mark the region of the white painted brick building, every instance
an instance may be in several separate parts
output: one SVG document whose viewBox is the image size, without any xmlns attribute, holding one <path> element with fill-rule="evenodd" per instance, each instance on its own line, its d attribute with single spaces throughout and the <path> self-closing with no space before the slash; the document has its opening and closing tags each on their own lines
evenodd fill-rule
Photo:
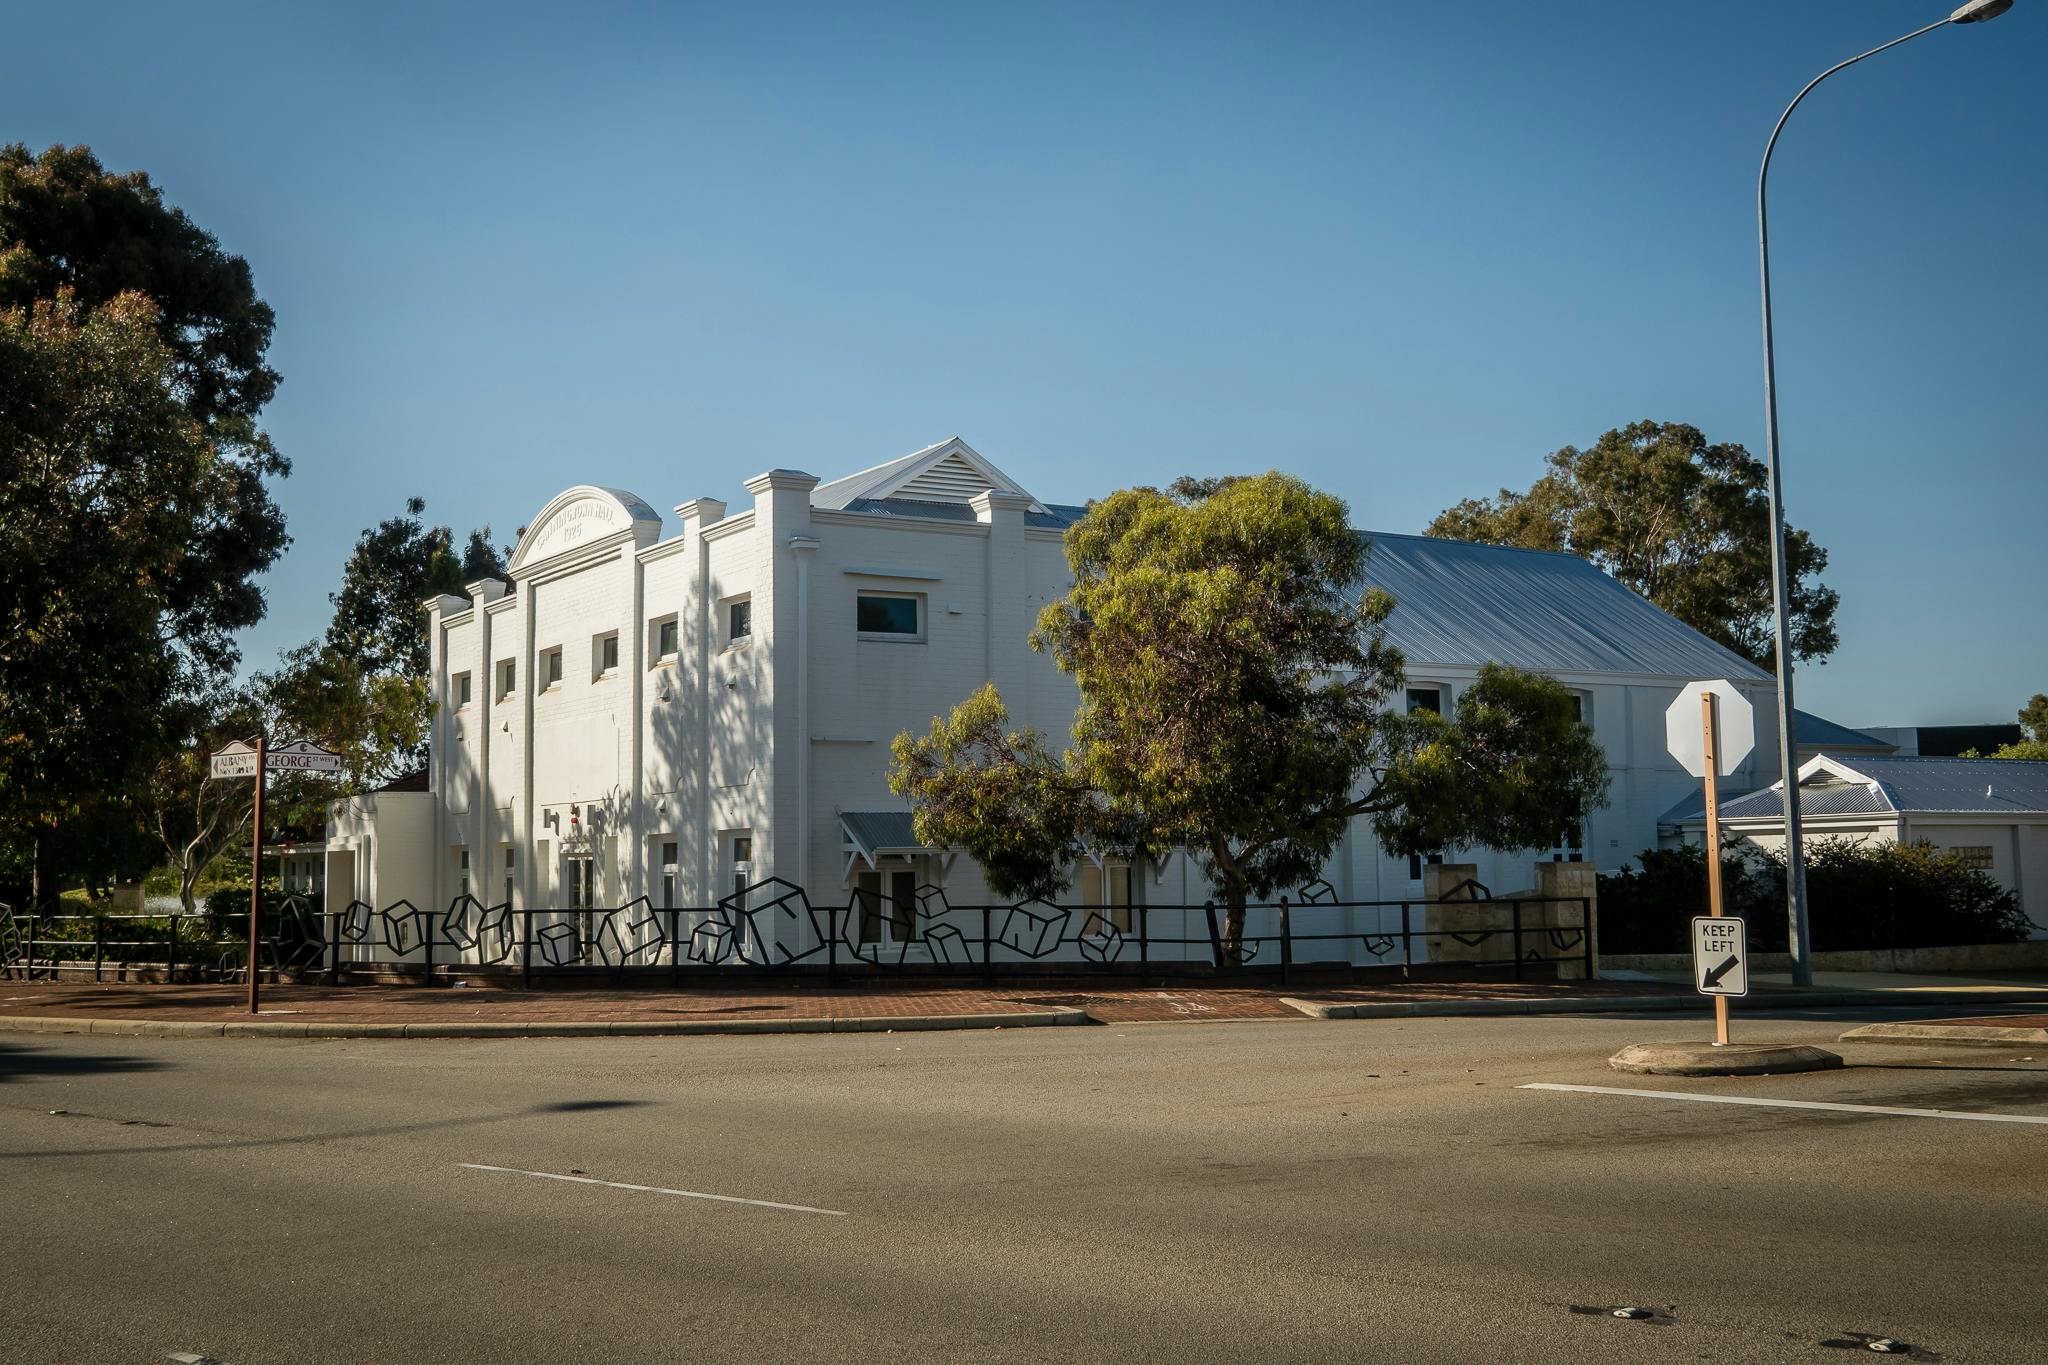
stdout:
<svg viewBox="0 0 2048 1365">
<path fill-rule="evenodd" d="M 675 507 L 675 535 L 641 498 L 597 486 L 569 488 L 540 509 L 510 561 L 511 590 L 492 580 L 430 605 L 434 718 L 426 799 L 363 798 L 333 807 L 321 878 L 330 909 L 359 901 L 444 906 L 461 892 L 522 908 L 612 907 L 644 895 L 656 906 L 709 906 L 740 885 L 780 876 L 839 906 L 861 888 L 887 901 L 913 885 L 940 884 L 956 904 L 992 899 L 969 859 L 911 847 L 906 807 L 886 786 L 890 741 L 903 730 L 920 732 L 985 681 L 996 681 L 1016 722 L 1064 735 L 1076 704 L 1074 685 L 1026 642 L 1039 611 L 1070 583 L 1061 540 L 1082 507 L 1043 503 L 957 438 L 831 483 L 782 468 L 746 480 L 751 509 L 702 498 Z M 1665 753 L 1663 712 L 1689 679 L 1726 676 L 1759 701 L 1757 749 L 1727 789 L 1759 787 L 1775 778 L 1766 676 L 1573 557 L 1375 534 L 1369 575 L 1398 598 L 1390 633 L 1409 658 L 1410 704 L 1448 708 L 1489 659 L 1545 671 L 1574 688 L 1616 771 L 1611 807 L 1595 814 L 1580 846 L 1475 859 L 1499 892 L 1528 887 L 1539 856 L 1616 863 L 1657 842 L 1657 817 L 1685 795 L 1691 781 Z M 1074 893 L 1089 902 L 1198 903 L 1207 895 L 1199 871 L 1179 855 L 1156 867 L 1082 869 Z M 1338 851 L 1325 876 L 1343 900 L 1394 900 L 1422 895 L 1421 865 L 1386 855 L 1363 828 Z"/>
</svg>

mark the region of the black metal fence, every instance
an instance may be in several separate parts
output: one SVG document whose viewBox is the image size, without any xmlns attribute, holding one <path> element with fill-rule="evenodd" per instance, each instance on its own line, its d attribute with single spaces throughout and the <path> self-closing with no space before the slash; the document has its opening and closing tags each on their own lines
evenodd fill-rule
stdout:
<svg viewBox="0 0 2048 1365">
<path fill-rule="evenodd" d="M 456 971 L 518 976 L 529 984 L 544 976 L 608 974 L 618 979 L 666 976 L 672 983 L 723 971 L 823 972 L 828 975 L 978 975 L 991 980 L 1007 970 L 1216 974 L 1252 969 L 1286 978 L 1297 969 L 1328 966 L 1451 967 L 1524 976 L 1573 964 L 1593 974 L 1592 902 L 1585 898 L 1513 897 L 1448 901 L 1343 901 L 1324 883 L 1247 909 L 1244 933 L 1232 938 L 1222 905 L 1056 905 L 1047 901 L 954 905 L 939 887 L 919 887 L 911 897 L 854 894 L 845 905 L 815 905 L 800 886 L 772 878 L 705 907 L 655 907 L 645 896 L 614 908 L 488 906 L 464 894 L 439 911 L 402 899 L 380 908 L 358 900 L 332 911 L 296 895 L 268 902 L 260 958 L 265 970 L 312 980 L 413 973 L 431 982 Z M 0 976 L 94 977 L 138 967 L 170 978 L 233 979 L 247 971 L 247 938 L 218 935 L 204 915 L 67 915 L 59 919 L 0 914 Z M 1457 913 L 1458 928 L 1432 922 L 1432 911 Z"/>
</svg>

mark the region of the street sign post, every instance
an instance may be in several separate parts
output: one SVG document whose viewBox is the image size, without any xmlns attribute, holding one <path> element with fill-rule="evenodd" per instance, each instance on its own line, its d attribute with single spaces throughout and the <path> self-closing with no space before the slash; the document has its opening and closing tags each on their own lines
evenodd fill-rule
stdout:
<svg viewBox="0 0 2048 1365">
<path fill-rule="evenodd" d="M 1690 683 L 1666 712 L 1668 748 L 1689 773 L 1704 780 L 1705 834 L 1709 916 L 1694 919 L 1694 961 L 1696 989 L 1715 998 L 1716 1046 L 1730 1043 L 1728 997 L 1746 995 L 1746 952 L 1742 951 L 1744 922 L 1724 915 L 1718 800 L 1718 778 L 1730 774 L 1754 747 L 1754 710 L 1732 684 L 1722 679 Z M 1717 949 L 1731 932 L 1735 952 L 1716 952 L 1708 962 L 1702 926 L 1723 925 L 1709 936 Z M 1689 713 L 1688 694 L 1699 697 L 1697 730 Z"/>
<path fill-rule="evenodd" d="M 272 750 L 266 736 L 259 734 L 253 745 L 242 741 L 233 741 L 210 756 L 210 775 L 215 778 L 253 778 L 256 782 L 252 814 L 252 887 L 248 935 L 248 1012 L 254 1016 L 259 1009 L 259 952 L 261 921 L 262 850 L 266 777 L 272 771 L 337 772 L 342 768 L 340 756 L 307 740 L 296 741 Z"/>
<path fill-rule="evenodd" d="M 1747 996 L 1746 924 L 1739 916 L 1696 916 L 1692 921 L 1692 953 L 1695 984 L 1698 992 L 1717 997 L 1717 1006 L 1725 1008 L 1725 998 Z"/>
</svg>

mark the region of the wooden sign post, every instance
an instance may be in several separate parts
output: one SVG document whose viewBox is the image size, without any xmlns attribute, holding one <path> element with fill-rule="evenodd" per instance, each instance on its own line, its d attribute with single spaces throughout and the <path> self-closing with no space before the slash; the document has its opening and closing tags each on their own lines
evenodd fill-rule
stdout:
<svg viewBox="0 0 2048 1365">
<path fill-rule="evenodd" d="M 211 756 L 210 775 L 215 778 L 253 777 L 255 784 L 252 814 L 252 887 L 248 930 L 247 1005 L 251 1016 L 259 1012 L 259 978 L 262 919 L 261 898 L 264 802 L 268 771 L 273 767 L 289 771 L 338 772 L 341 768 L 340 756 L 305 740 L 285 745 L 281 750 L 271 751 L 266 735 L 258 733 L 253 746 L 237 740 Z"/>
<path fill-rule="evenodd" d="M 1724 913 L 1720 835 L 1719 831 L 1717 777 L 1719 761 L 1718 700 L 1714 691 L 1702 691 L 1701 696 L 1703 732 L 1707 870 L 1710 917 L 1721 918 Z M 1729 1044 L 1730 1013 L 1727 996 L 1716 994 L 1714 998 L 1717 1046 Z"/>
</svg>

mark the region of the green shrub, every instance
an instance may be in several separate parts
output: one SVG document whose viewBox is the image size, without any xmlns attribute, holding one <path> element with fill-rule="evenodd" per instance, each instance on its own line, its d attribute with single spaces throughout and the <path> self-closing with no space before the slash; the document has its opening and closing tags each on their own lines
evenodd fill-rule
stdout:
<svg viewBox="0 0 2048 1365">
<path fill-rule="evenodd" d="M 1958 854 L 1926 844 L 1863 844 L 1823 838 L 1806 846 L 1809 921 L 1815 951 L 1922 947 L 2023 941 L 2034 929 L 2013 895 L 1981 870 L 1965 866 Z M 1692 846 L 1644 851 L 1638 866 L 1599 877 L 1599 924 L 1602 951 L 1613 953 L 1688 952 L 1690 918 L 1707 912 L 1706 861 L 1703 848 Z M 1782 854 L 1767 854 L 1747 843 L 1731 843 L 1723 849 L 1724 909 L 1746 920 L 1749 945 L 1755 951 L 1784 951 L 1788 941 Z"/>
</svg>

